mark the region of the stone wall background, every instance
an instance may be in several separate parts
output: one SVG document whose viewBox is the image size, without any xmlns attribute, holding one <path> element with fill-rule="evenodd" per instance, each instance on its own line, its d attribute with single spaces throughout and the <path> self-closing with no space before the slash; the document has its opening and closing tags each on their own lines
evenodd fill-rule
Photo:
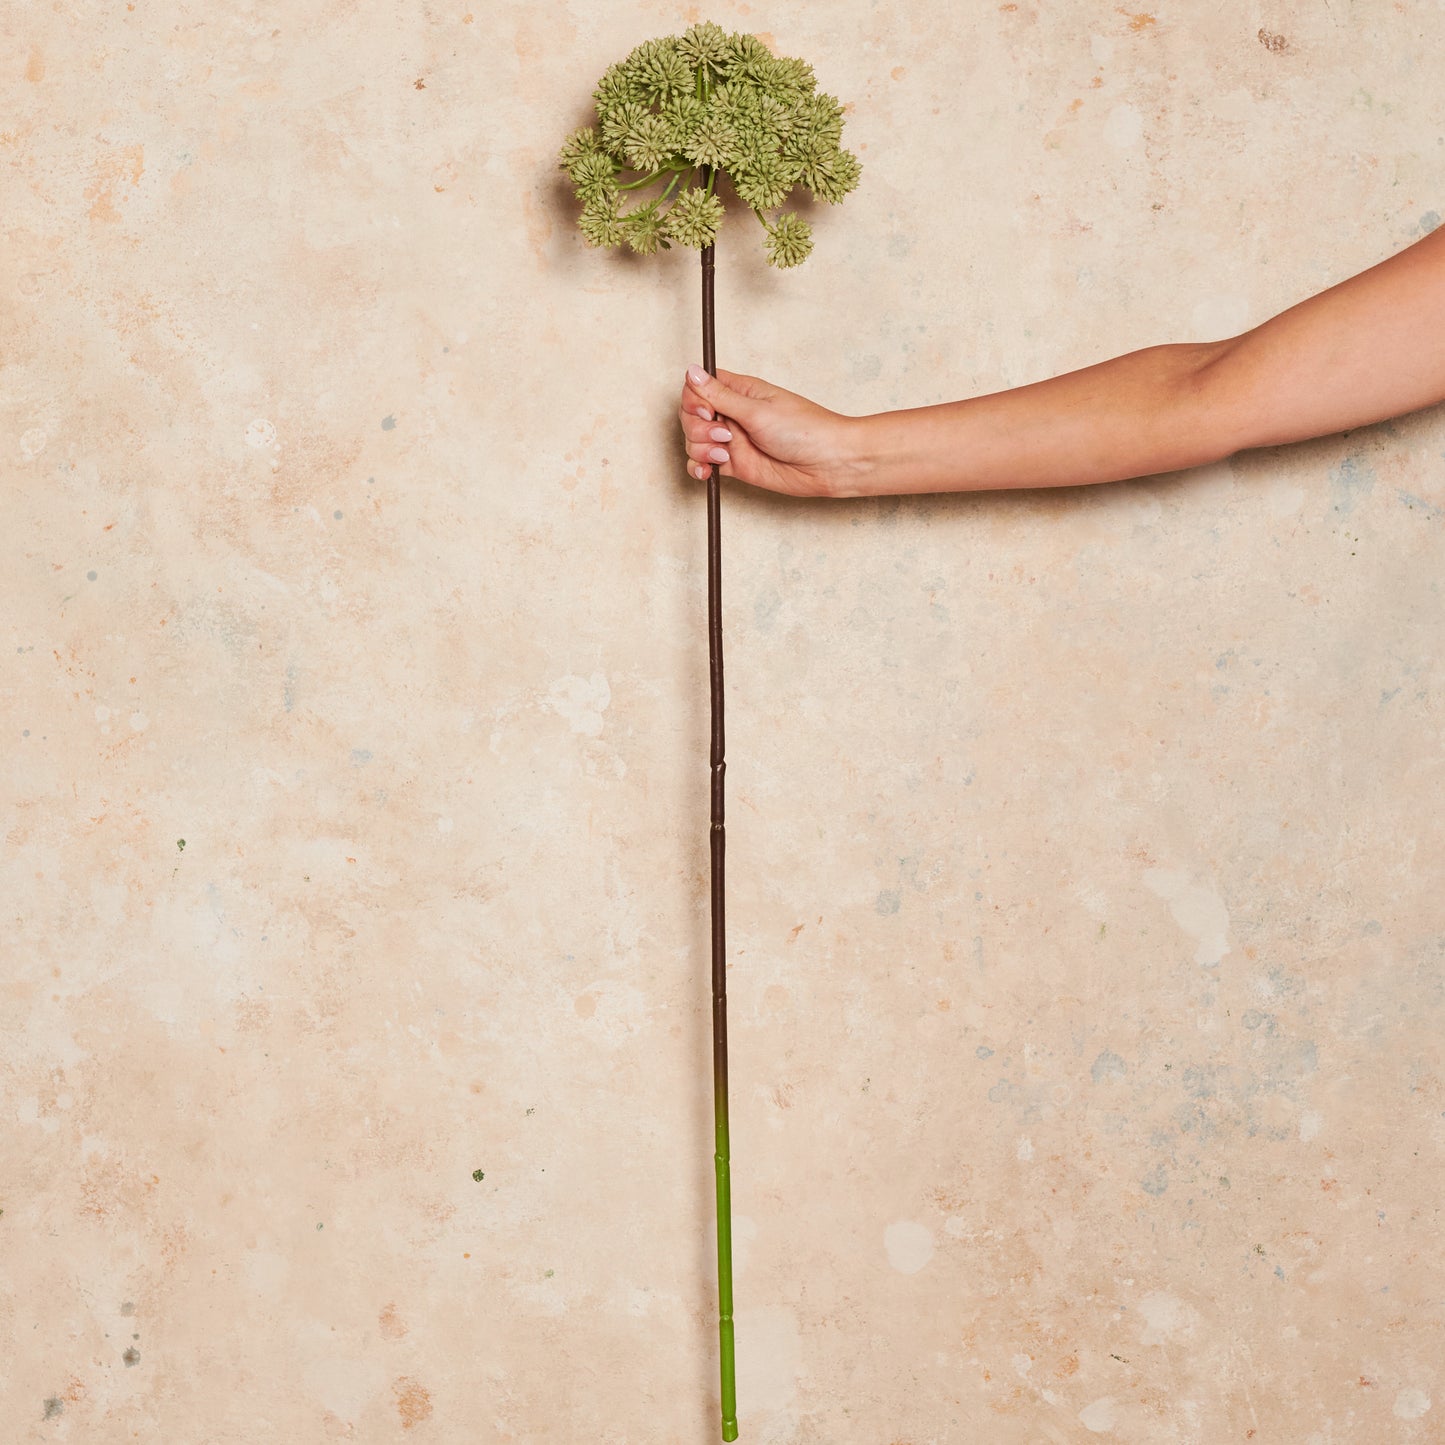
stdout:
<svg viewBox="0 0 1445 1445">
<path fill-rule="evenodd" d="M 60 4 L 5 14 L 0 392 L 7 776 L 0 1204 L 0 1416 L 15 1441 L 701 1441 L 716 1438 L 707 924 L 707 705 L 702 488 L 686 478 L 673 410 L 684 366 L 699 357 L 695 255 L 639 260 L 585 249 L 553 157 L 603 69 L 641 40 L 709 17 L 806 58 L 842 100 L 865 175 L 798 272 L 772 273 L 747 222 L 731 221 L 719 248 L 719 358 L 852 413 L 926 404 L 1040 378 L 1142 345 L 1228 336 L 1410 244 L 1445 211 L 1440 3 L 893 6 L 624 5 Z M 1445 1302 L 1437 1183 L 1445 1144 L 1445 921 L 1439 901 L 1445 425 L 1437 411 L 1172 477 L 1076 491 L 798 503 L 729 486 L 724 500 L 734 1191 L 742 1438 L 759 1443 L 1429 1441 L 1439 1429 Z"/>
</svg>

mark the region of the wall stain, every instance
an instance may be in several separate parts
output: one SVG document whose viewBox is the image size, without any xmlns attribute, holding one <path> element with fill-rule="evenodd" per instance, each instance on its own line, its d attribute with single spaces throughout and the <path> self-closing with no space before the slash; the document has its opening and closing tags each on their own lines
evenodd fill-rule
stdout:
<svg viewBox="0 0 1445 1445">
<path fill-rule="evenodd" d="M 412 1428 L 430 1417 L 433 1411 L 430 1393 L 421 1383 L 410 1377 L 400 1377 L 394 1382 L 393 1391 L 396 1397 L 398 1415 L 404 1429 Z"/>
</svg>

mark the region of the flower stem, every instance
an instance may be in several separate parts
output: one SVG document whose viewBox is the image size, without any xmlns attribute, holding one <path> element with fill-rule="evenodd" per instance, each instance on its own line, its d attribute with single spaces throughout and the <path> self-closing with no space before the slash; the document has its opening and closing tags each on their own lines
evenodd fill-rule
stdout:
<svg viewBox="0 0 1445 1445">
<path fill-rule="evenodd" d="M 642 188 L 651 184 L 661 177 L 668 168 L 664 167 L 655 171 L 650 175 L 644 178 L 618 187 L 619 192 Z"/>
<path fill-rule="evenodd" d="M 715 1150 L 716 1234 L 718 1270 L 719 1350 L 722 1440 L 738 1440 L 737 1423 L 731 1215 L 726 973 L 724 776 L 725 760 L 719 468 L 715 464 L 710 470 L 707 494 L 708 566 L 708 618 L 711 719 L 711 810 L 710 829 Z M 716 376 L 714 285 L 715 248 L 710 244 L 702 250 L 703 368 Z"/>
</svg>

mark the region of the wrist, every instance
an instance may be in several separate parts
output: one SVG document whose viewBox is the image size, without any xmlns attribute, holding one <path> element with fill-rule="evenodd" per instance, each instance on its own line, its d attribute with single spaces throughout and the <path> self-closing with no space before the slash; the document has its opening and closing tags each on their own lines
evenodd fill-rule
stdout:
<svg viewBox="0 0 1445 1445">
<path fill-rule="evenodd" d="M 885 461 L 885 414 L 858 416 L 840 416 L 835 455 L 829 477 L 829 496 L 838 499 L 882 494 L 888 490 Z"/>
</svg>

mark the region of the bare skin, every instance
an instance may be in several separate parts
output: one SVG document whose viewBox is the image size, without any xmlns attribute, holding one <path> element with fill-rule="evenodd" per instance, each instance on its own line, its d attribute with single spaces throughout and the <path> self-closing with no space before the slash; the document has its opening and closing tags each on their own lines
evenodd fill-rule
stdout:
<svg viewBox="0 0 1445 1445">
<path fill-rule="evenodd" d="M 704 480 L 714 462 L 724 475 L 768 490 L 804 497 L 842 497 L 1083 485 L 1152 475 L 1221 460 L 1241 450 L 1325 436 L 1417 410 L 1445 400 L 1445 230 L 1444 226 L 1388 259 L 1233 338 L 1146 348 L 1038 383 L 960 401 L 858 417 L 845 416 L 754 376 L 720 370 L 715 380 L 690 367 L 678 407 L 692 476 Z"/>
</svg>

